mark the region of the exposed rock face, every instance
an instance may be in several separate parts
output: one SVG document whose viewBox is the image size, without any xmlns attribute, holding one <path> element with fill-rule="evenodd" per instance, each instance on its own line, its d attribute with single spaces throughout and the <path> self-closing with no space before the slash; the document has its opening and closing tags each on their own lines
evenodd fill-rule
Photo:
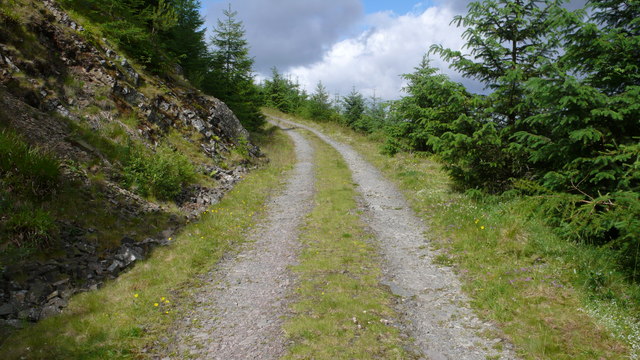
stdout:
<svg viewBox="0 0 640 360">
<path fill-rule="evenodd" d="M 65 256 L 42 262 L 37 262 L 27 265 L 9 266 L 2 273 L 0 293 L 3 299 L 0 305 L 0 317 L 10 324 L 14 321 L 37 321 L 59 313 L 66 305 L 70 297 L 76 293 L 99 288 L 105 280 L 114 278 L 121 272 L 132 266 L 135 262 L 144 259 L 157 245 L 166 245 L 170 242 L 167 237 L 172 231 L 166 231 L 154 238 L 149 238 L 140 242 L 135 242 L 129 238 L 123 238 L 121 246 L 106 253 L 98 254 L 98 250 L 86 241 L 87 230 L 68 224 L 60 224 L 63 229 Z"/>
<path fill-rule="evenodd" d="M 24 26 L 37 42 L 29 45 L 38 56 L 28 58 L 18 45 L 27 39 L 18 28 L 0 24 L 0 119 L 19 131 L 29 142 L 43 148 L 72 163 L 97 163 L 96 167 L 108 177 L 117 167 L 91 145 L 73 136 L 72 123 L 82 121 L 97 131 L 112 123 L 122 123 L 123 113 L 135 119 L 137 126 L 127 129 L 129 135 L 153 149 L 170 129 L 176 129 L 181 134 L 198 134 L 198 146 L 209 159 L 224 160 L 232 149 L 240 143 L 254 156 L 259 156 L 259 149 L 248 142 L 249 135 L 229 108 L 221 101 L 191 88 L 174 84 L 170 80 L 155 78 L 137 70 L 127 59 L 116 52 L 105 39 L 89 42 L 82 37 L 83 27 L 74 22 L 53 0 L 44 0 L 34 5 L 38 9 L 31 18 L 25 20 Z M 234 169 L 206 168 L 204 173 L 211 174 L 221 186 L 212 188 L 195 185 L 185 189 L 176 201 L 183 210 L 182 218 L 171 221 L 171 228 L 157 234 L 151 234 L 143 241 L 135 241 L 123 233 L 119 246 L 108 250 L 98 249 L 87 239 L 96 229 L 84 228 L 63 219 L 58 219 L 63 255 L 44 261 L 35 261 L 0 267 L 0 324 L 18 326 L 22 320 L 36 321 L 60 312 L 74 293 L 95 289 L 148 255 L 154 246 L 167 245 L 169 236 L 178 229 L 184 217 L 194 217 L 206 207 L 216 203 L 247 171 L 247 165 L 241 165 Z M 115 179 L 107 178 L 104 182 L 102 195 L 115 217 L 134 218 L 142 214 L 165 211 L 160 207 L 120 187 Z M 65 161 L 62 170 L 67 180 L 88 187 L 90 180 L 87 175 L 68 168 Z"/>
<path fill-rule="evenodd" d="M 218 168 L 206 167 L 203 172 L 210 174 L 221 184 L 216 188 L 209 188 L 198 185 L 193 185 L 183 189 L 182 193 L 176 198 L 176 203 L 180 206 L 182 211 L 186 213 L 189 218 L 197 218 L 200 213 L 202 208 L 206 208 L 219 202 L 226 192 L 230 191 L 237 182 L 241 180 L 244 175 L 248 172 L 247 168 L 241 166 L 231 170 L 226 170 Z"/>
<path fill-rule="evenodd" d="M 51 0 L 46 0 L 42 2 L 51 13 L 49 19 L 35 19 L 31 26 L 41 37 L 41 42 L 50 54 L 61 54 L 50 61 L 38 62 L 20 58 L 10 47 L 0 43 L 0 83 L 5 84 L 12 82 L 14 74 L 21 73 L 33 78 L 44 78 L 52 76 L 70 76 L 82 83 L 82 88 L 77 91 L 74 98 L 59 96 L 59 89 L 52 89 L 45 85 L 36 86 L 37 90 L 29 93 L 27 103 L 45 112 L 55 111 L 63 116 L 73 118 L 77 116 L 71 107 L 81 108 L 94 103 L 96 94 L 108 89 L 111 99 L 120 107 L 120 111 L 134 111 L 143 121 L 139 129 L 142 135 L 154 140 L 157 136 L 151 125 L 155 124 L 162 130 L 187 126 L 194 128 L 203 134 L 211 147 L 220 141 L 225 147 L 234 145 L 241 139 L 248 139 L 249 135 L 232 111 L 221 101 L 213 97 L 205 95 L 194 89 L 176 87 L 153 78 L 145 78 L 133 68 L 129 62 L 106 45 L 98 47 L 89 44 L 76 33 L 83 29 L 74 22 Z M 149 97 L 139 90 L 146 84 L 158 88 L 165 88 L 166 92 Z M 251 150 L 257 155 L 258 150 L 251 146 Z"/>
</svg>

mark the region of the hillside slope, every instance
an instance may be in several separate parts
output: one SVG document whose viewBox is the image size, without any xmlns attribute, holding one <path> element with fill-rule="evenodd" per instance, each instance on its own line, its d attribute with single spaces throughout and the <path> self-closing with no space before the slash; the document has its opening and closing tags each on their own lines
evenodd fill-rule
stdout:
<svg viewBox="0 0 640 360">
<path fill-rule="evenodd" d="M 96 288 L 146 255 L 155 245 L 167 243 L 174 231 L 208 205 L 217 202 L 246 171 L 260 161 L 259 149 L 250 143 L 249 135 L 223 101 L 201 94 L 175 73 L 162 78 L 151 76 L 129 61 L 97 33 L 86 30 L 52 1 L 13 0 L 0 4 L 0 156 L 0 246 L 0 324 L 5 330 L 20 326 L 25 321 L 36 321 L 59 312 L 74 293 Z"/>
</svg>

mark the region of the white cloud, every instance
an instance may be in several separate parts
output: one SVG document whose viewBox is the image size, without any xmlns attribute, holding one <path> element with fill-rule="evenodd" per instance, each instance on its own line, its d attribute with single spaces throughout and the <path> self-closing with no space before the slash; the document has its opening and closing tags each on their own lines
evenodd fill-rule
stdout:
<svg viewBox="0 0 640 360">
<path fill-rule="evenodd" d="M 426 3 L 417 3 L 410 13 L 400 16 L 395 15 L 391 10 L 368 15 L 363 26 L 367 29 L 355 37 L 351 37 L 336 43 L 324 52 L 322 59 L 313 63 L 290 66 L 287 72 L 301 83 L 309 92 L 313 92 L 318 81 L 322 81 L 329 91 L 345 95 L 354 87 L 366 96 L 376 95 L 385 99 L 395 99 L 402 95 L 401 89 L 403 85 L 400 75 L 412 72 L 432 44 L 440 44 L 447 48 L 461 50 L 465 42 L 462 38 L 463 29 L 449 24 L 454 16 L 466 13 L 466 7 L 472 0 L 436 0 L 430 8 L 424 9 Z M 452 80 L 463 83 L 469 91 L 479 93 L 486 92 L 483 85 L 476 80 L 464 78 L 458 73 L 450 69 L 446 63 L 434 54 L 431 64 L 450 76 Z M 583 7 L 585 0 L 570 0 L 565 6 L 571 10 Z"/>
<path fill-rule="evenodd" d="M 460 49 L 464 43 L 461 37 L 463 29 L 448 25 L 455 14 L 447 7 L 431 7 L 419 13 L 409 13 L 398 17 L 390 12 L 381 12 L 368 16 L 367 21 L 371 28 L 355 37 L 346 39 L 336 43 L 325 53 L 321 61 L 306 65 L 292 67 L 287 72 L 297 79 L 310 92 L 314 91 L 316 83 L 320 80 L 331 91 L 346 95 L 353 86 L 366 96 L 371 96 L 375 90 L 377 96 L 387 99 L 399 98 L 403 83 L 400 74 L 411 73 L 432 44 L 441 44 L 446 47 Z M 453 74 L 454 80 L 460 80 L 458 75 L 453 73 L 438 57 L 432 57 L 432 65 L 440 68 L 446 73 Z"/>
<path fill-rule="evenodd" d="M 238 12 L 237 19 L 243 22 L 250 48 L 251 56 L 255 57 L 255 70 L 267 73 L 271 67 L 276 66 L 281 70 L 300 64 L 308 64 L 319 60 L 331 45 L 351 32 L 353 27 L 363 18 L 364 12 L 361 0 L 231 0 L 206 1 L 207 26 L 210 32 L 216 25 L 217 19 L 223 18 L 223 11 L 231 4 L 232 10 Z"/>
</svg>

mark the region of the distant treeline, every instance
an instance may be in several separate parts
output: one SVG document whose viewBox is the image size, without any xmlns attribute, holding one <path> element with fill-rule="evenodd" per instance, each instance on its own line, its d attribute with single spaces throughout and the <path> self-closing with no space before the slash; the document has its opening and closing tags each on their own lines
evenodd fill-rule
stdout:
<svg viewBox="0 0 640 360">
<path fill-rule="evenodd" d="M 466 51 L 461 52 L 433 45 L 413 73 L 403 75 L 407 83 L 403 99 L 391 102 L 367 101 L 356 90 L 339 101 L 333 101 L 321 83 L 310 96 L 274 69 L 272 78 L 264 83 L 262 89 L 266 105 L 314 119 L 341 122 L 359 131 L 380 134 L 387 138 L 383 150 L 390 154 L 406 151 L 434 153 L 440 159 L 458 188 L 478 196 L 525 196 L 538 203 L 540 211 L 564 238 L 610 248 L 618 252 L 621 267 L 636 281 L 640 275 L 640 1 L 590 0 L 584 10 L 568 11 L 560 0 L 486 0 L 469 4 L 467 15 L 454 17 L 453 23 L 465 28 Z M 432 54 L 439 55 L 464 76 L 482 82 L 489 95 L 473 94 L 431 66 L 427 57 Z"/>
</svg>

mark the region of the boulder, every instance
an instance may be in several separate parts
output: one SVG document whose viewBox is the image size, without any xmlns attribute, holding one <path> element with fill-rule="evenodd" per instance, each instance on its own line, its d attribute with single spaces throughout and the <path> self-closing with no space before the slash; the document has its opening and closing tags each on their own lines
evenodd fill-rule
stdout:
<svg viewBox="0 0 640 360">
<path fill-rule="evenodd" d="M 14 305 L 10 303 L 5 303 L 0 305 L 0 316 L 4 316 L 12 314 L 16 311 L 16 309 Z"/>
<path fill-rule="evenodd" d="M 115 258 L 121 261 L 123 267 L 126 267 L 136 261 L 141 260 L 144 258 L 142 254 L 132 248 L 128 247 L 125 247 L 120 249 L 120 250 L 115 256 Z"/>
</svg>

